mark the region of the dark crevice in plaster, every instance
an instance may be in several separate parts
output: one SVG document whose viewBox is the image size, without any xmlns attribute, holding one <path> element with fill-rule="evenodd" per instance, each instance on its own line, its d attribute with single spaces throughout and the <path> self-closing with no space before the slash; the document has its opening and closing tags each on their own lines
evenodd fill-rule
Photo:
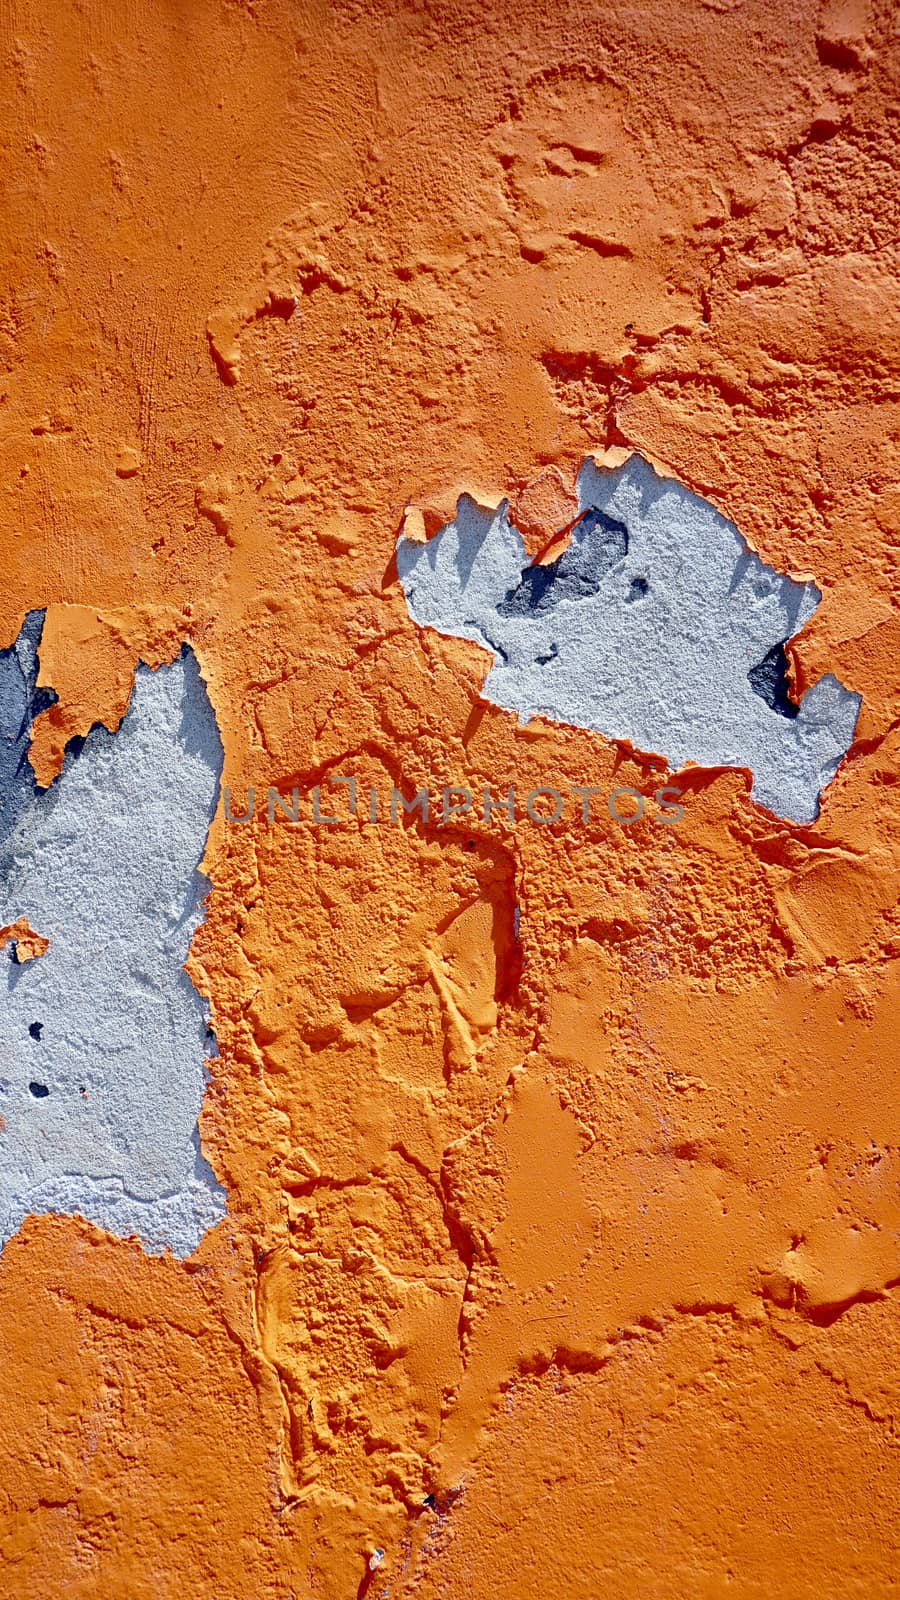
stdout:
<svg viewBox="0 0 900 1600">
<path fill-rule="evenodd" d="M 578 601 L 594 595 L 604 579 L 627 554 L 629 542 L 626 525 L 591 507 L 573 523 L 571 543 L 557 560 L 546 564 L 537 563 L 524 569 L 518 585 L 510 591 L 497 607 L 498 616 L 541 615 L 551 610 L 562 600 Z"/>
<path fill-rule="evenodd" d="M 775 713 L 788 718 L 797 718 L 800 707 L 790 697 L 789 689 L 788 662 L 785 647 L 787 640 L 783 640 L 774 645 L 757 665 L 749 670 L 748 677 L 751 687 Z"/>
<path fill-rule="evenodd" d="M 10 647 L 0 652 L 0 844 L 8 838 L 24 808 L 30 803 L 36 793 L 36 785 L 28 754 L 33 719 L 57 700 L 54 690 L 37 686 L 38 654 L 45 612 L 34 609 L 26 614 L 19 636 Z"/>
</svg>

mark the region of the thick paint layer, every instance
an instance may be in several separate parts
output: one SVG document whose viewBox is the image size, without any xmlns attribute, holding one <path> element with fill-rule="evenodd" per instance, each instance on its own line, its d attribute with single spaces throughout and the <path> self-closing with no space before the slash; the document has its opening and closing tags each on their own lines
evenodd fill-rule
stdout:
<svg viewBox="0 0 900 1600">
<path fill-rule="evenodd" d="M 202 866 L 212 894 L 187 960 L 218 1040 L 198 1127 L 228 1212 L 183 1261 L 75 1217 L 29 1216 L 0 1255 L 0 1589 L 18 1597 L 322 1600 L 408 1596 L 859 1597 L 890 1592 L 897 1568 L 897 980 L 900 951 L 900 627 L 895 593 L 900 470 L 896 24 L 882 0 L 511 4 L 197 0 L 186 6 L 17 1 L 3 26 L 3 296 L 0 305 L 0 648 L 13 649 L 29 613 L 45 611 L 30 748 L 1 749 L 25 799 L 60 772 L 67 745 L 100 721 L 117 749 L 134 676 L 194 650 L 225 747 L 222 781 L 235 795 L 315 790 L 340 824 L 213 818 Z M 578 472 L 589 457 L 601 478 L 635 452 L 734 526 L 765 566 L 823 597 L 757 685 L 796 704 L 829 674 L 862 702 L 852 742 L 811 823 L 791 822 L 754 802 L 747 771 L 689 770 L 678 825 L 659 827 L 653 794 L 672 776 L 661 757 L 545 716 L 519 717 L 484 700 L 485 648 L 416 624 L 397 576 L 397 536 L 433 537 L 465 494 L 486 508 L 506 500 L 529 562 L 553 563 L 579 510 Z M 588 822 L 511 823 L 503 811 L 369 821 L 369 796 L 596 787 Z M 12 906 L 49 948 L 21 939 L 20 987 L 69 950 L 46 919 Z M 743 662 L 748 702 L 789 740 L 791 726 L 748 681 L 788 626 Z M 646 800 L 640 822 L 616 822 L 605 801 L 619 787 Z M 199 1012 L 191 1015 L 177 1041 L 197 1068 Z"/>
</svg>

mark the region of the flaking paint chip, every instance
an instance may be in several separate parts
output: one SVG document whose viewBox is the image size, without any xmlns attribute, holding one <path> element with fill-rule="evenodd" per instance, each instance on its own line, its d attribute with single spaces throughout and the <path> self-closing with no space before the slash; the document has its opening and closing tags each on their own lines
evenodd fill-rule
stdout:
<svg viewBox="0 0 900 1600">
<path fill-rule="evenodd" d="M 141 467 L 141 457 L 140 452 L 135 446 L 123 445 L 117 450 L 115 470 L 118 477 L 123 478 L 129 478 L 138 474 Z"/>
</svg>

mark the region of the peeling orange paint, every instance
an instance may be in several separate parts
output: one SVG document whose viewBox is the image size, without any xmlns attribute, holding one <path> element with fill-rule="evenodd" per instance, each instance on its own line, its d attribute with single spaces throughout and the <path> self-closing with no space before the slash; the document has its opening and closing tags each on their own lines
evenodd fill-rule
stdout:
<svg viewBox="0 0 900 1600">
<path fill-rule="evenodd" d="M 100 722 L 112 733 L 118 729 L 130 698 L 136 658 L 153 668 L 177 654 L 186 620 L 163 607 L 100 612 L 82 605 L 58 604 L 47 607 L 40 644 L 38 686 L 52 688 L 59 698 L 35 719 L 28 756 L 38 783 L 45 788 L 59 775 L 67 743 L 74 737 L 86 735 L 94 723 Z"/>
<path fill-rule="evenodd" d="M 14 922 L 0 929 L 0 951 L 10 942 L 14 945 L 17 963 L 25 963 L 38 958 L 46 953 L 50 946 L 50 940 L 31 928 L 26 918 L 21 917 Z"/>
<path fill-rule="evenodd" d="M 190 641 L 210 689 L 233 795 L 319 786 L 345 818 L 340 826 L 214 820 L 204 864 L 213 888 L 188 966 L 210 1004 L 218 1049 L 200 1122 L 203 1151 L 228 1194 L 228 1216 L 183 1264 L 70 1217 L 31 1217 L 0 1256 L 0 1556 L 3 1594 L 97 1600 L 392 1597 L 866 1596 L 891 1592 L 898 1560 L 897 1316 L 900 1246 L 897 1008 L 900 949 L 900 658 L 896 593 L 900 464 L 895 107 L 900 66 L 890 8 L 872 3 L 526 7 L 198 0 L 189 7 L 17 3 L 4 30 L 4 263 L 0 353 L 3 646 L 32 608 L 46 608 L 39 681 L 59 698 L 35 720 L 30 761 L 47 787 L 72 737 L 122 721 L 137 661 L 160 665 Z M 532 558 L 551 559 L 575 513 L 574 474 L 586 454 L 614 466 L 635 450 L 716 504 L 778 571 L 813 574 L 824 601 L 790 650 L 795 692 L 831 671 L 864 699 L 856 740 L 812 826 L 792 826 L 751 804 L 745 772 L 687 770 L 680 826 L 617 825 L 600 803 L 587 826 L 367 819 L 371 789 L 629 786 L 650 797 L 668 774 L 629 747 L 537 718 L 524 727 L 480 698 L 484 653 L 411 622 L 393 562 L 397 531 L 431 536 L 464 492 L 512 507 Z M 0 933 L 28 958 L 48 943 L 17 923 Z M 360 808 L 350 817 L 340 777 L 356 777 Z"/>
</svg>

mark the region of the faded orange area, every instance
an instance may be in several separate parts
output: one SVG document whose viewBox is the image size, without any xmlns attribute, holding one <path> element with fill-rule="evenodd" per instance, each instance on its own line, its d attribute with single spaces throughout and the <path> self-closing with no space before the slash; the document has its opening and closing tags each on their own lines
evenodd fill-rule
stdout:
<svg viewBox="0 0 900 1600">
<path fill-rule="evenodd" d="M 2 1591 L 16 1597 L 353 1596 L 859 1596 L 890 1592 L 897 1563 L 898 987 L 900 868 L 897 566 L 900 454 L 895 22 L 879 4 L 559 6 L 236 3 L 39 5 L 22 0 L 4 26 L 5 292 L 0 317 L 2 644 L 14 640 L 26 610 L 47 607 L 40 680 L 60 697 L 35 723 L 32 764 L 51 783 L 70 737 L 122 719 L 136 662 L 160 663 L 191 642 L 209 685 L 234 796 L 318 785 L 347 811 L 335 775 L 369 788 L 633 786 L 650 797 L 662 774 L 627 750 L 573 729 L 513 720 L 481 701 L 482 653 L 411 624 L 392 562 L 397 529 L 432 533 L 463 489 L 488 504 L 508 497 L 535 557 L 571 519 L 577 465 L 636 449 L 720 506 L 769 562 L 816 578 L 824 602 L 791 653 L 799 689 L 829 670 L 865 699 L 857 739 L 812 828 L 789 826 L 751 805 L 742 773 L 690 773 L 679 827 L 613 824 L 601 797 L 590 826 L 366 824 L 215 823 L 206 858 L 213 891 L 190 961 L 220 1041 L 200 1128 L 230 1213 L 187 1263 L 154 1258 L 75 1219 L 32 1219 L 0 1257 Z"/>
</svg>

